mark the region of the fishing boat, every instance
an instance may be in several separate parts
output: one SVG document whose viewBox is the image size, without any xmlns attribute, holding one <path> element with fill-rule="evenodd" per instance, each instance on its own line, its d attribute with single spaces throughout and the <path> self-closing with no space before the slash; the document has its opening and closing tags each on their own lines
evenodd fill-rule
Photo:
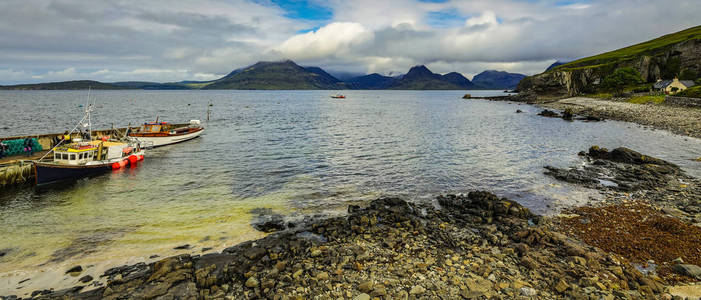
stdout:
<svg viewBox="0 0 701 300">
<path fill-rule="evenodd" d="M 80 178 L 103 173 L 108 171 L 122 168 L 126 166 L 135 166 L 137 162 L 144 159 L 144 151 L 138 141 L 132 140 L 125 141 L 111 140 L 106 135 L 97 140 L 92 140 L 91 119 L 90 114 L 94 108 L 94 103 L 90 103 L 90 97 L 88 93 L 88 99 L 85 109 L 85 114 L 75 127 L 67 135 L 69 136 L 78 130 L 81 125 L 86 128 L 85 139 L 79 138 L 68 140 L 62 140 L 47 153 L 39 159 L 33 162 L 36 185 L 41 185 Z"/>
<path fill-rule="evenodd" d="M 95 175 L 122 168 L 128 165 L 135 166 L 137 162 L 144 159 L 144 150 L 137 144 L 134 145 L 126 142 L 112 141 L 106 138 L 100 140 L 84 141 L 81 139 L 74 139 L 73 142 L 52 149 L 53 156 L 49 161 L 41 160 L 34 162 L 35 174 L 35 184 L 40 185 L 62 181 L 77 179 L 84 177 Z"/>
<path fill-rule="evenodd" d="M 140 128 L 133 132 L 129 132 L 128 136 L 136 139 L 144 145 L 155 147 L 163 146 L 182 142 L 196 138 L 203 132 L 204 128 L 199 120 L 190 120 L 189 125 L 178 127 L 168 122 L 159 122 L 158 119 L 154 122 L 148 122 L 143 124 Z"/>
<path fill-rule="evenodd" d="M 339 94 L 335 95 L 332 95 L 331 98 L 338 99 L 345 99 L 346 97 L 346 96 Z"/>
</svg>

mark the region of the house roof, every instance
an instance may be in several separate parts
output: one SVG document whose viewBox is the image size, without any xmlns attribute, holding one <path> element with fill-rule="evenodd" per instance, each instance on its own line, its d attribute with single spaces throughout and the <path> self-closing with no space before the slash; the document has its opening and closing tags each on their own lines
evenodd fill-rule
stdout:
<svg viewBox="0 0 701 300">
<path fill-rule="evenodd" d="M 691 87 L 695 86 L 696 85 L 694 81 L 690 80 L 680 80 L 680 84 L 681 83 L 688 88 Z"/>
<path fill-rule="evenodd" d="M 655 83 L 654 82 L 653 88 L 655 89 L 659 89 L 666 88 L 670 83 L 671 85 L 672 80 L 661 80 L 663 81 L 659 81 Z"/>
</svg>

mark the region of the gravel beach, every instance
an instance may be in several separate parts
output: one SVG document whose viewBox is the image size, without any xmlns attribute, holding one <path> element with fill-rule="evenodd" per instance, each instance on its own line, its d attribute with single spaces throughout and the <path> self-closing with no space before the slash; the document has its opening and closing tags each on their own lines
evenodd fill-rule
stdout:
<svg viewBox="0 0 701 300">
<path fill-rule="evenodd" d="M 701 138 L 701 109 L 689 107 L 682 107 L 660 104 L 637 104 L 625 102 L 606 100 L 582 97 L 574 97 L 551 102 L 542 103 L 536 104 L 542 107 L 564 111 L 566 109 L 572 109 L 573 113 L 580 115 L 631 122 L 660 129 L 668 130 L 677 134 Z"/>
<path fill-rule="evenodd" d="M 580 153 L 586 164 L 568 169 L 547 168 L 548 174 L 563 181 L 597 188 L 608 195 L 605 201 L 572 209 L 551 217 L 537 216 L 517 203 L 484 191 L 475 191 L 465 195 L 442 195 L 429 202 L 410 202 L 397 198 L 379 198 L 362 207 L 350 205 L 346 216 L 313 220 L 292 229 L 276 232 L 264 238 L 235 245 L 219 253 L 200 255 L 195 252 L 166 258 L 153 263 L 117 267 L 100 274 L 84 274 L 80 266 L 72 267 L 70 276 L 84 276 L 85 284 L 58 291 L 50 290 L 35 291 L 30 297 L 44 299 L 421 299 L 696 299 L 701 293 L 701 269 L 699 265 L 701 230 L 698 224 L 701 184 L 670 163 L 623 148 L 610 151 L 593 146 L 589 151 Z M 615 185 L 596 185 L 601 172 L 612 175 Z"/>
</svg>

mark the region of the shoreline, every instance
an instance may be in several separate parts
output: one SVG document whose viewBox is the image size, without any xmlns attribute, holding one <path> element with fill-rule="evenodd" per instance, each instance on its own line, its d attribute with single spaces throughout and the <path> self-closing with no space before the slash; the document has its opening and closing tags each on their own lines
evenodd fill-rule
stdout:
<svg viewBox="0 0 701 300">
<path fill-rule="evenodd" d="M 630 122 L 662 130 L 666 130 L 676 134 L 697 138 L 701 138 L 701 109 L 690 107 L 683 107 L 660 104 L 639 104 L 583 97 L 572 97 L 564 99 L 532 103 L 540 107 L 563 111 L 570 108 L 574 114 L 621 121 Z"/>
<path fill-rule="evenodd" d="M 143 263 L 109 269 L 101 277 L 107 284 L 94 286 L 86 278 L 86 284 L 59 291 L 36 291 L 33 296 L 40 298 L 164 298 L 175 297 L 249 299 L 259 298 L 280 299 L 310 298 L 379 299 L 433 298 L 466 299 L 502 298 L 547 299 L 562 297 L 573 298 L 583 297 L 636 299 L 641 298 L 670 298 L 674 295 L 701 295 L 701 273 L 696 273 L 701 255 L 693 249 L 701 235 L 701 184 L 698 179 L 688 177 L 675 165 L 622 148 L 610 151 L 594 147 L 582 155 L 589 163 L 584 168 L 558 169 L 549 167 L 550 176 L 575 184 L 595 186 L 610 195 L 605 202 L 576 207 L 557 216 L 545 217 L 536 215 L 517 203 L 482 191 L 436 197 L 434 202 L 411 203 L 399 198 L 382 198 L 372 201 L 366 207 L 348 206 L 348 215 L 311 221 L 298 229 L 277 232 L 260 239 L 232 246 L 219 253 L 171 256 L 149 264 Z M 623 238 L 621 243 L 587 239 L 588 235 L 609 236 L 619 223 L 647 219 L 658 220 L 636 235 L 613 234 Z M 663 254 L 652 252 L 653 261 L 642 259 L 639 252 L 630 252 L 626 246 L 642 243 Z M 613 173 L 615 186 L 597 183 L 599 167 Z M 669 241 L 684 241 L 683 252 L 662 247 Z M 645 236 L 663 236 L 668 239 L 650 243 Z M 615 214 L 611 211 L 631 211 L 631 215 Z"/>
</svg>

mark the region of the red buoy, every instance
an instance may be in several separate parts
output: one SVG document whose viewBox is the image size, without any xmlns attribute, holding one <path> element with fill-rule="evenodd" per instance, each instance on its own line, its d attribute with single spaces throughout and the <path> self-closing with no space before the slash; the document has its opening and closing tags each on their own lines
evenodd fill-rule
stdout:
<svg viewBox="0 0 701 300">
<path fill-rule="evenodd" d="M 144 155 L 138 155 L 138 160 L 140 161 L 144 160 Z"/>
<path fill-rule="evenodd" d="M 120 164 L 116 162 L 112 164 L 112 170 L 117 170 L 121 168 Z"/>
<path fill-rule="evenodd" d="M 130 165 L 134 165 L 138 160 L 137 156 L 135 155 L 131 155 L 131 157 L 130 155 L 128 159 L 130 164 Z"/>
</svg>

